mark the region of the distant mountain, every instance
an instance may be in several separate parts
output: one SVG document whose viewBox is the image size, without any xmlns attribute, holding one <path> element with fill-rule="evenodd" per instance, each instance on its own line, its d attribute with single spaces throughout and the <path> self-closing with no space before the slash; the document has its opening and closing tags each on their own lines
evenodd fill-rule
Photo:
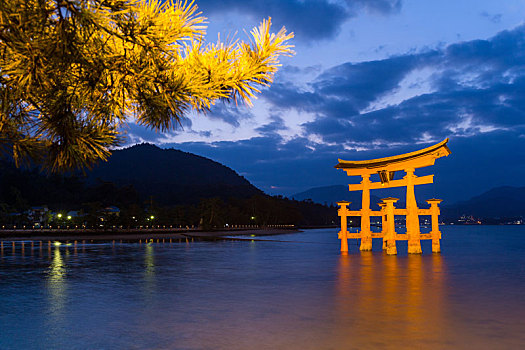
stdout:
<svg viewBox="0 0 525 350">
<path fill-rule="evenodd" d="M 111 182 L 119 186 L 132 185 L 143 198 L 151 198 L 161 204 L 188 204 L 197 203 L 203 198 L 219 197 L 226 199 L 230 197 L 247 198 L 262 192 L 233 170 L 221 164 L 204 157 L 174 149 L 163 149 L 150 144 L 141 144 L 124 149 L 114 151 L 107 162 L 100 162 L 88 175 L 87 179 L 88 183 L 95 183 L 99 181 Z"/>
<path fill-rule="evenodd" d="M 306 191 L 292 195 L 291 198 L 301 201 L 309 199 L 316 203 L 331 205 L 343 200 L 351 202 L 350 209 L 356 210 L 361 208 L 362 198 L 361 191 L 349 191 L 348 186 L 342 185 L 333 185 L 331 186 L 327 186 L 312 188 Z M 381 202 L 380 198 L 374 195 L 371 195 L 372 210 L 379 210 L 378 206 L 373 204 Z"/>
<path fill-rule="evenodd" d="M 444 217 L 458 217 L 462 215 L 472 215 L 478 218 L 493 218 L 516 217 L 520 216 L 525 217 L 525 187 L 515 187 L 505 186 L 492 189 L 478 196 L 472 198 L 466 201 L 459 202 L 449 206 L 444 206 L 441 212 Z"/>
<path fill-rule="evenodd" d="M 502 218 L 525 217 L 525 187 L 515 187 L 505 186 L 492 189 L 480 195 L 464 201 L 458 202 L 454 204 L 441 206 L 441 215 L 446 218 L 457 218 L 463 215 L 471 215 L 477 218 Z M 341 185 L 332 186 L 316 187 L 303 192 L 292 195 L 291 198 L 301 201 L 310 199 L 314 202 L 324 204 L 334 204 L 338 201 L 344 200 L 352 202 L 351 209 L 360 209 L 361 205 L 361 191 L 349 192 L 347 186 Z M 405 208 L 404 193 L 397 193 L 392 196 L 401 199 L 396 203 L 396 207 L 401 208 Z M 371 204 L 381 202 L 380 197 L 371 194 Z M 428 204 L 422 201 L 417 203 L 420 208 L 427 208 Z M 372 209 L 377 210 L 377 206 L 371 205 Z"/>
</svg>

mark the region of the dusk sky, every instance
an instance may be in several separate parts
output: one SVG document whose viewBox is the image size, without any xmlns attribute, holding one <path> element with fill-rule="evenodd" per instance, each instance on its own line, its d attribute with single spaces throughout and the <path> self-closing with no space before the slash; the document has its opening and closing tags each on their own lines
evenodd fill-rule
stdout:
<svg viewBox="0 0 525 350">
<path fill-rule="evenodd" d="M 128 143 L 151 142 L 165 148 L 175 148 L 207 157 L 229 166 L 266 193 L 289 195 L 314 187 L 348 183 L 349 179 L 343 171 L 334 169 L 337 159 L 356 160 L 379 158 L 417 150 L 448 138 L 452 155 L 438 160 L 431 169 L 415 171 L 417 175 L 435 172 L 435 184 L 426 186 L 425 194 L 445 199 L 448 203 L 472 197 L 494 187 L 505 185 L 524 186 L 522 179 L 525 174 L 525 2 L 521 0 L 273 0 L 198 0 L 197 4 L 209 21 L 207 40 L 216 41 L 218 31 L 224 37 L 248 38 L 247 33 L 264 18 L 272 16 L 274 32 L 284 26 L 295 33 L 295 56 L 281 60 L 282 66 L 272 86 L 259 95 L 253 108 L 219 103 L 207 114 L 190 114 L 182 129 L 164 134 L 158 134 L 132 124 L 128 130 Z"/>
</svg>

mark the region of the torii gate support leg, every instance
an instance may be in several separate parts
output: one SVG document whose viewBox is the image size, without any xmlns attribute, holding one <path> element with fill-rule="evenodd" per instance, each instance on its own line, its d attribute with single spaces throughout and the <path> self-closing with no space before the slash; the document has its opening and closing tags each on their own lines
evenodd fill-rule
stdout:
<svg viewBox="0 0 525 350">
<path fill-rule="evenodd" d="M 414 182 L 415 176 L 413 168 L 409 168 L 405 170 L 406 174 L 407 183 L 406 198 L 406 207 L 407 211 L 406 220 L 406 226 L 408 238 L 408 254 L 421 254 L 422 252 L 420 240 L 420 228 L 418 210 L 417 203 L 415 197 L 414 186 Z"/>
<path fill-rule="evenodd" d="M 431 213 L 431 220 L 432 228 L 431 232 L 432 242 L 432 253 L 440 253 L 441 250 L 440 247 L 441 232 L 439 230 L 439 221 L 438 223 L 440 211 L 438 204 L 443 201 L 439 199 L 431 199 L 426 201 L 431 205 L 430 209 Z"/>
<path fill-rule="evenodd" d="M 395 226 L 394 213 L 394 203 L 399 199 L 395 198 L 386 198 L 382 200 L 386 205 L 386 220 L 387 230 L 385 238 L 386 238 L 387 246 L 386 250 L 388 255 L 397 255 L 396 238 Z"/>
<path fill-rule="evenodd" d="M 386 204 L 384 203 L 379 203 L 379 205 L 381 208 L 381 214 L 382 223 L 381 228 L 382 228 L 381 232 L 383 236 L 382 240 L 383 242 L 383 244 L 382 249 L 385 250 L 387 249 L 387 234 L 388 230 L 386 220 Z"/>
<path fill-rule="evenodd" d="M 343 201 L 344 202 L 339 202 L 337 203 L 340 207 L 339 211 L 338 209 L 338 214 L 341 218 L 341 230 L 338 235 L 340 240 L 341 240 L 341 252 L 346 253 L 344 252 L 348 252 L 348 235 L 347 224 L 348 210 L 347 206 L 349 205 L 349 202 L 345 202 Z"/>
<path fill-rule="evenodd" d="M 361 221 L 361 240 L 360 251 L 372 251 L 372 239 L 370 225 L 370 174 L 363 174 L 362 177 L 362 186 L 363 184 L 362 193 Z"/>
</svg>

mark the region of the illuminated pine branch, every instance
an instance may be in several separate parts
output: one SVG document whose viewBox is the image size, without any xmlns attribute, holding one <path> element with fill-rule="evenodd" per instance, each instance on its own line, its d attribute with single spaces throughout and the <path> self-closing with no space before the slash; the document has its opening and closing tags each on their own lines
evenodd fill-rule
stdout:
<svg viewBox="0 0 525 350">
<path fill-rule="evenodd" d="M 175 128 L 189 110 L 206 111 L 218 100 L 241 101 L 249 105 L 261 88 L 270 84 L 279 65 L 278 56 L 294 54 L 288 41 L 294 36 L 283 29 L 276 33 L 270 33 L 271 20 L 264 20 L 259 27 L 252 30 L 251 43 L 239 42 L 204 44 L 205 20 L 193 1 L 129 0 L 0 0 L 0 152 L 11 155 L 17 164 L 32 159 L 40 162 L 51 171 L 90 167 L 97 161 L 108 159 L 111 148 L 121 143 L 122 137 L 118 131 L 123 124 L 132 120 L 155 130 L 164 131 Z"/>
</svg>

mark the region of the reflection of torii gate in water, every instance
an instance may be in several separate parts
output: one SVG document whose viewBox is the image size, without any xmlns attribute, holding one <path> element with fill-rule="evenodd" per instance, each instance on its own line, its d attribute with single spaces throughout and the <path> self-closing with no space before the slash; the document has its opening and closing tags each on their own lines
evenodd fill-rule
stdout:
<svg viewBox="0 0 525 350">
<path fill-rule="evenodd" d="M 383 238 L 383 249 L 387 249 L 387 254 L 397 254 L 396 240 L 408 240 L 408 253 L 422 253 L 420 239 L 432 239 L 432 252 L 439 252 L 441 235 L 438 225 L 439 210 L 438 205 L 442 200 L 432 199 L 426 201 L 431 205 L 430 209 L 418 209 L 413 186 L 433 183 L 433 175 L 418 177 L 414 174 L 415 169 L 434 165 L 436 159 L 444 156 L 448 156 L 451 152 L 447 146 L 448 139 L 437 144 L 421 150 L 396 156 L 364 161 L 347 161 L 339 159 L 339 163 L 334 167 L 346 171 L 348 176 L 361 176 L 363 181 L 359 184 L 349 184 L 349 191 L 362 191 L 362 210 L 354 211 L 347 209 L 350 202 L 342 201 L 337 203 L 340 207 L 338 213 L 341 218 L 341 230 L 338 235 L 341 240 L 341 251 L 348 251 L 348 238 L 361 238 L 360 250 L 372 250 L 372 237 Z M 399 199 L 395 198 L 385 198 L 380 205 L 381 211 L 371 211 L 370 206 L 370 190 L 375 189 L 406 186 L 406 209 L 394 209 L 394 203 Z M 428 234 L 420 234 L 419 215 L 432 215 L 432 231 Z M 349 233 L 347 229 L 347 216 L 361 216 L 361 229 L 359 233 Z M 407 234 L 395 234 L 394 215 L 406 215 L 406 224 Z M 382 216 L 382 231 L 378 233 L 372 233 L 370 227 L 370 216 Z M 394 180 L 395 171 L 404 171 L 406 176 L 398 180 Z M 371 182 L 369 177 L 373 174 L 379 174 L 380 182 Z"/>
</svg>

